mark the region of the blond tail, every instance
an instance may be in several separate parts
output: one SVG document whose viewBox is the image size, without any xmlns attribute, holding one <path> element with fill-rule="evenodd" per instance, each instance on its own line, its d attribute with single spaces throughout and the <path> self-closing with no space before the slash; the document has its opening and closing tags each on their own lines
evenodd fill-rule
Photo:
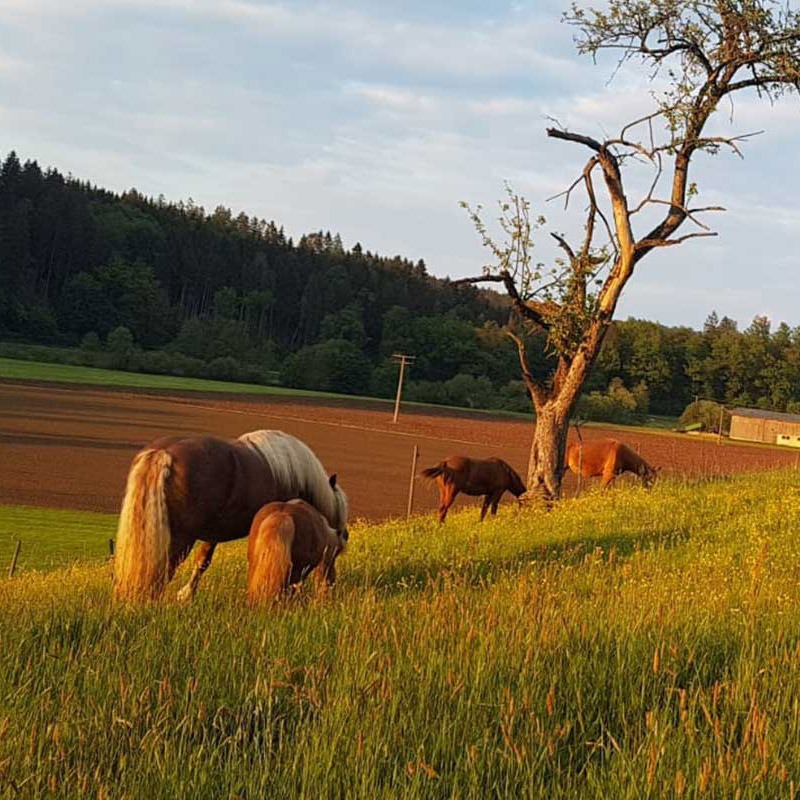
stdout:
<svg viewBox="0 0 800 800">
<path fill-rule="evenodd" d="M 170 472 L 173 457 L 165 450 L 148 449 L 137 455 L 130 470 L 118 525 L 114 562 L 114 597 L 119 600 L 145 601 L 159 598 L 168 580 L 169 564 L 170 530 L 164 483 Z"/>
<path fill-rule="evenodd" d="M 295 528 L 291 516 L 277 515 L 273 514 L 264 519 L 257 529 L 250 534 L 256 539 L 250 543 L 248 550 L 248 599 L 252 604 L 277 598 L 286 587 L 292 566 L 291 551 Z"/>
</svg>

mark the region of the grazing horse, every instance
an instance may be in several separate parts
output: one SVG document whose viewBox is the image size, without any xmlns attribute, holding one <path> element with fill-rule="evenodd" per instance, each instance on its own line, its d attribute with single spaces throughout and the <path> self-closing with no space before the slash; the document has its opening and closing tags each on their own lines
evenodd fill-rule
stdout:
<svg viewBox="0 0 800 800">
<path fill-rule="evenodd" d="M 277 598 L 288 587 L 302 582 L 311 571 L 316 571 L 317 583 L 325 582 L 330 586 L 336 581 L 335 560 L 346 548 L 349 533 L 346 528 L 337 532 L 315 508 L 302 500 L 293 500 L 288 502 L 273 502 L 264 506 L 257 512 L 250 529 L 248 544 L 248 564 L 247 595 L 251 603 Z"/>
<path fill-rule="evenodd" d="M 518 473 L 506 462 L 498 458 L 493 458 L 486 460 L 473 459 L 462 456 L 450 456 L 437 465 L 422 471 L 421 476 L 430 479 L 436 479 L 440 495 L 439 518 L 440 524 L 445 521 L 448 511 L 459 492 L 472 496 L 484 496 L 480 517 L 483 522 L 490 504 L 492 515 L 496 515 L 499 502 L 504 492 L 508 491 L 518 498 L 526 492 L 526 487 Z"/>
<path fill-rule="evenodd" d="M 247 537 L 255 513 L 267 502 L 302 498 L 315 507 L 338 533 L 346 530 L 348 511 L 347 497 L 337 484 L 335 475 L 328 477 L 317 457 L 305 443 L 281 431 L 264 430 L 247 433 L 233 441 L 213 437 L 167 438 L 156 440 L 136 455 L 129 472 L 120 516 L 116 542 L 114 590 L 115 598 L 142 601 L 158 598 L 196 541 L 201 542 L 191 577 L 177 597 L 186 601 L 194 595 L 200 578 L 210 564 L 217 543 Z"/>
<path fill-rule="evenodd" d="M 625 472 L 630 472 L 639 476 L 645 489 L 651 488 L 661 468 L 655 468 L 625 444 L 615 439 L 607 438 L 582 443 L 575 443 L 569 446 L 566 459 L 568 468 L 577 475 L 580 469 L 580 474 L 586 478 L 602 476 L 601 488 L 606 488 L 619 475 Z"/>
</svg>

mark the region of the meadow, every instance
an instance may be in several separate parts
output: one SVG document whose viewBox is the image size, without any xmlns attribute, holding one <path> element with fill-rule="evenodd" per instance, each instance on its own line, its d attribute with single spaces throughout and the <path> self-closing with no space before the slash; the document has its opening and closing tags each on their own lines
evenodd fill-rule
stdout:
<svg viewBox="0 0 800 800">
<path fill-rule="evenodd" d="M 243 383 L 170 375 L 160 375 L 64 364 L 5 358 L 0 358 L 0 379 L 20 381 L 34 381 L 123 388 L 215 393 L 262 395 L 288 395 L 302 397 L 342 397 L 334 394 L 258 384 Z"/>
<path fill-rule="evenodd" d="M 141 608 L 114 607 L 110 601 L 110 564 L 106 559 L 0 580 L 0 797 L 371 797 L 448 798 L 525 797 L 793 797 L 800 780 L 800 540 L 800 475 L 794 470 L 705 482 L 665 482 L 649 493 L 631 485 L 566 501 L 550 514 L 502 507 L 499 517 L 479 526 L 475 507 L 456 514 L 440 529 L 430 517 L 352 527 L 350 549 L 340 560 L 339 582 L 330 594 L 316 595 L 309 587 L 281 606 L 251 610 L 244 604 L 245 543 L 222 546 L 193 605 L 174 602 L 181 575 L 163 603 Z"/>
</svg>

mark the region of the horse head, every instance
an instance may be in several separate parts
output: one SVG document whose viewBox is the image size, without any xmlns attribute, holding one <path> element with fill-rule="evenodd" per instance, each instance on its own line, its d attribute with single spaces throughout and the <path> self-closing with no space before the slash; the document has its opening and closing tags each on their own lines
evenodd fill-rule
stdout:
<svg viewBox="0 0 800 800">
<path fill-rule="evenodd" d="M 641 476 L 643 485 L 645 489 L 651 489 L 655 483 L 661 470 L 661 467 L 653 467 L 645 462 L 644 469 Z"/>
<path fill-rule="evenodd" d="M 509 465 L 507 463 L 503 462 L 509 478 L 509 490 L 517 499 L 527 492 L 527 488 L 522 480 L 521 476 Z"/>
</svg>

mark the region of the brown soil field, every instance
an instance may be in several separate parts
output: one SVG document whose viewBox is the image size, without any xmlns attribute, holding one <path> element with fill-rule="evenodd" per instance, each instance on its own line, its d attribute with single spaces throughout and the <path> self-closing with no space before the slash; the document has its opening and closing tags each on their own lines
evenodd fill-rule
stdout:
<svg viewBox="0 0 800 800">
<path fill-rule="evenodd" d="M 378 519 L 405 514 L 412 448 L 416 443 L 420 450 L 420 467 L 437 463 L 447 454 L 460 453 L 477 457 L 502 456 L 524 475 L 531 432 L 530 423 L 475 414 L 413 410 L 404 411 L 397 425 L 392 424 L 390 407 L 360 402 L 299 400 L 291 397 L 239 397 L 119 391 L 97 388 L 0 383 L 0 503 L 114 512 L 118 509 L 130 460 L 140 447 L 161 435 L 210 433 L 231 438 L 253 429 L 278 428 L 304 439 L 316 452 L 329 472 L 337 472 L 351 500 L 353 517 Z M 622 439 L 670 476 L 713 476 L 796 464 L 800 454 L 773 448 L 723 442 L 722 446 L 703 438 L 631 429 L 584 427 L 581 434 L 585 440 L 607 436 Z M 437 503 L 434 486 L 417 481 L 415 511 L 433 510 Z M 566 492 L 572 492 L 575 479 L 567 477 Z M 456 505 L 477 502 L 460 496 Z"/>
</svg>

